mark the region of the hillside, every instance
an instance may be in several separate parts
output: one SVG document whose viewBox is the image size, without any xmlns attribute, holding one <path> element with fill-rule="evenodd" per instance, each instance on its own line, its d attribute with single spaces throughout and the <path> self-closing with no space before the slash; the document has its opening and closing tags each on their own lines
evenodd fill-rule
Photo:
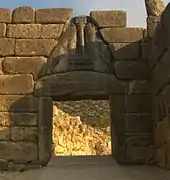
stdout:
<svg viewBox="0 0 170 180">
<path fill-rule="evenodd" d="M 109 122 L 110 117 L 109 112 L 109 106 L 108 101 L 100 101 L 84 100 L 82 101 L 54 102 L 53 115 L 53 151 L 56 156 L 67 156 L 90 155 L 103 155 L 111 153 L 111 143 Z"/>
</svg>

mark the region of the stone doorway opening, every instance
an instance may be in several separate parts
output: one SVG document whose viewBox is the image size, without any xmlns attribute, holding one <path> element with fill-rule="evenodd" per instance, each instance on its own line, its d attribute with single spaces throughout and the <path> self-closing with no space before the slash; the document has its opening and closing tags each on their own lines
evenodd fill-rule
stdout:
<svg viewBox="0 0 170 180">
<path fill-rule="evenodd" d="M 87 100 L 73 101 L 53 101 L 53 116 L 52 139 L 53 147 L 52 151 L 54 156 L 92 156 L 111 155 L 112 151 L 111 146 L 111 130 L 110 126 L 111 122 L 110 119 L 110 115 L 109 100 L 95 100 L 85 99 Z M 113 144 L 113 139 L 112 142 Z"/>
<path fill-rule="evenodd" d="M 80 71 L 76 72 L 70 72 L 46 76 L 37 81 L 35 89 L 36 91 L 36 95 L 39 99 L 38 124 L 39 128 L 38 149 L 39 157 L 40 161 L 43 166 L 47 165 L 49 161 L 52 156 L 52 128 L 53 120 L 52 122 L 53 106 L 53 102 L 57 101 L 61 102 L 70 101 L 93 100 L 93 101 L 100 100 L 107 100 L 109 104 L 110 117 L 111 121 L 110 125 L 111 129 L 111 138 L 114 143 L 115 144 L 111 143 L 112 149 L 114 153 L 110 152 L 118 162 L 127 162 L 126 142 L 125 131 L 125 96 L 127 84 L 117 79 L 114 75 L 102 73 Z"/>
</svg>

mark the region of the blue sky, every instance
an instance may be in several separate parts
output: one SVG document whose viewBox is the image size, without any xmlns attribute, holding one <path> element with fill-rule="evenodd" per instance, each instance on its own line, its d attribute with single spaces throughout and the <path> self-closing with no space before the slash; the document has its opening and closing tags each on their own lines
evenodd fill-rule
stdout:
<svg viewBox="0 0 170 180">
<path fill-rule="evenodd" d="M 117 10 L 125 10 L 127 11 L 128 19 L 128 26 L 144 27 L 146 23 L 146 14 L 144 4 L 144 0 L 0 0 L 0 7 L 6 7 L 12 9 L 13 9 L 19 6 L 31 6 L 37 8 L 51 8 L 49 7 L 56 8 L 63 8 L 61 7 L 68 8 L 73 8 L 74 10 L 74 15 L 88 15 L 90 11 L 99 9 L 101 10 L 105 9 L 108 10 L 112 9 Z M 169 0 L 164 0 L 165 4 L 169 3 Z"/>
</svg>

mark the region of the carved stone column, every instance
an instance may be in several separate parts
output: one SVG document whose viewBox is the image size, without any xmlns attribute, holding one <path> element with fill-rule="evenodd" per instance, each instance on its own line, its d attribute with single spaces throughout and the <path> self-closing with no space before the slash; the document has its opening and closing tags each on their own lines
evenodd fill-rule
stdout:
<svg viewBox="0 0 170 180">
<path fill-rule="evenodd" d="M 75 17 L 74 23 L 75 23 L 77 30 L 77 50 L 81 52 L 79 53 L 82 53 L 83 55 L 84 51 L 84 47 L 85 43 L 84 38 L 85 37 L 84 34 L 84 29 L 87 23 L 87 17 L 85 16 L 77 16 L 79 17 Z"/>
</svg>

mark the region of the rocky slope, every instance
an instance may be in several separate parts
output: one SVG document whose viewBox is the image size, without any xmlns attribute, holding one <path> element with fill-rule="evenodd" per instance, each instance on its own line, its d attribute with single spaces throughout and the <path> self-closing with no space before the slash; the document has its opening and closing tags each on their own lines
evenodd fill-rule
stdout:
<svg viewBox="0 0 170 180">
<path fill-rule="evenodd" d="M 107 101 L 101 101 L 83 100 L 85 101 L 80 101 L 58 102 L 54 102 L 53 115 L 53 149 L 54 155 L 59 156 L 75 156 L 84 155 L 105 155 L 111 153 L 111 143 L 109 123 L 109 106 Z"/>
</svg>

